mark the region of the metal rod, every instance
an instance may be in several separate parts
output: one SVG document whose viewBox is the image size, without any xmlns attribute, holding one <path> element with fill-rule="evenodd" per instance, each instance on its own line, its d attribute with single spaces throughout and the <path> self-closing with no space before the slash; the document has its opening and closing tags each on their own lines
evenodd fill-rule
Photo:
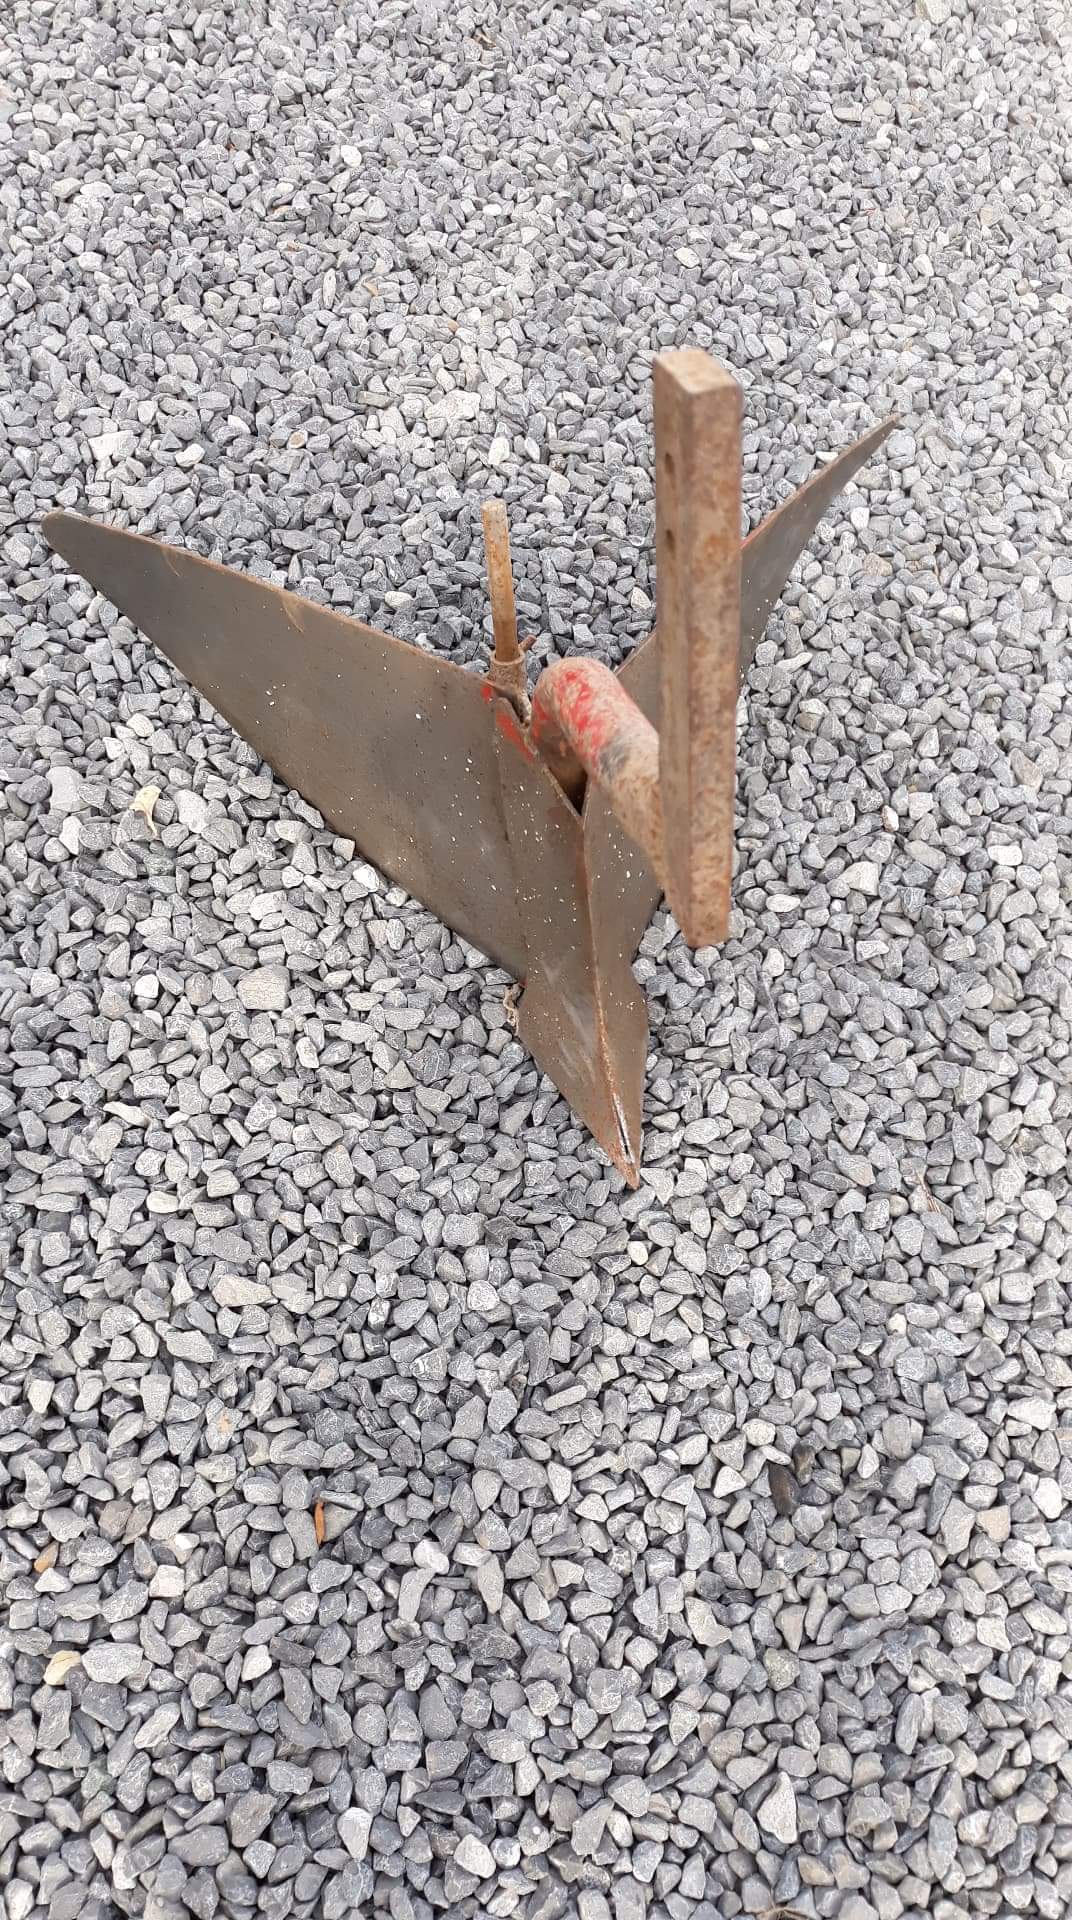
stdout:
<svg viewBox="0 0 1072 1920">
<path fill-rule="evenodd" d="M 520 716 L 527 721 L 529 706 L 526 669 L 522 649 L 519 645 L 507 516 L 504 504 L 497 499 L 483 504 L 482 518 L 494 637 L 494 653 L 486 677 L 489 683 L 509 698 Z"/>
</svg>

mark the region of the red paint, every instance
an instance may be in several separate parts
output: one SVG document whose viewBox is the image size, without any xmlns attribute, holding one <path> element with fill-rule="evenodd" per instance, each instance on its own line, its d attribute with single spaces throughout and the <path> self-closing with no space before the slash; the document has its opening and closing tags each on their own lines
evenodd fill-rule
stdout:
<svg viewBox="0 0 1072 1920">
<path fill-rule="evenodd" d="M 567 794 L 576 803 L 586 775 L 602 787 L 618 821 L 658 873 L 662 869 L 664 851 L 659 789 L 658 737 L 654 728 L 615 676 L 599 662 L 575 660 L 558 662 L 541 676 L 534 693 L 531 738 Z"/>
<path fill-rule="evenodd" d="M 498 696 L 494 688 L 485 687 L 482 692 L 485 700 L 495 700 L 495 720 L 500 733 L 530 761 L 535 757 L 520 727 L 517 717 L 508 701 Z"/>
<path fill-rule="evenodd" d="M 562 731 L 579 760 L 589 771 L 593 771 L 611 742 L 634 724 L 638 709 L 610 671 L 594 661 L 568 660 L 556 663 L 539 678 L 533 699 L 532 738 L 537 746 Z"/>
</svg>

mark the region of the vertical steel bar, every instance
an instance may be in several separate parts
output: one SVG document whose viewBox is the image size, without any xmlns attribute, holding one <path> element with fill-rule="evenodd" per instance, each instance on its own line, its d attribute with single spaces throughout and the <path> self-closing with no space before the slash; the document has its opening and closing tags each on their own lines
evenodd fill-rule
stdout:
<svg viewBox="0 0 1072 1920">
<path fill-rule="evenodd" d="M 740 608 L 741 391 L 736 381 L 704 352 L 684 349 L 658 357 L 654 363 L 657 626 L 660 669 L 659 744 L 667 900 L 691 946 L 711 945 L 727 936 L 732 870 L 735 780 L 735 740 Z"/>
</svg>

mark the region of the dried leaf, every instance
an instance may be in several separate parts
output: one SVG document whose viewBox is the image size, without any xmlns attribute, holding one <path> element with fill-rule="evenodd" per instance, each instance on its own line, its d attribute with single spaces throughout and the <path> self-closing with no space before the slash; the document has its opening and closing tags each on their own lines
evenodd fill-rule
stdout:
<svg viewBox="0 0 1072 1920">
<path fill-rule="evenodd" d="M 141 815 L 145 820 L 154 838 L 159 836 L 153 820 L 153 810 L 162 790 L 154 785 L 147 785 L 140 790 L 132 803 L 131 811 Z"/>
<path fill-rule="evenodd" d="M 81 1655 L 76 1651 L 67 1649 L 56 1652 L 50 1659 L 43 1677 L 46 1685 L 57 1686 L 61 1684 L 72 1669 L 81 1663 Z"/>
<path fill-rule="evenodd" d="M 917 1187 L 923 1197 L 925 1205 L 928 1211 L 937 1212 L 951 1220 L 952 1216 L 947 1206 L 934 1195 L 929 1188 L 923 1175 L 919 1175 L 917 1181 Z"/>
<path fill-rule="evenodd" d="M 317 1545 L 323 1545 L 325 1538 L 325 1531 L 324 1508 L 322 1501 L 317 1500 L 314 1506 L 314 1529 Z"/>
<path fill-rule="evenodd" d="M 52 1541 L 45 1548 L 32 1564 L 34 1572 L 40 1574 L 49 1570 L 56 1562 L 58 1555 L 58 1542 Z"/>
</svg>

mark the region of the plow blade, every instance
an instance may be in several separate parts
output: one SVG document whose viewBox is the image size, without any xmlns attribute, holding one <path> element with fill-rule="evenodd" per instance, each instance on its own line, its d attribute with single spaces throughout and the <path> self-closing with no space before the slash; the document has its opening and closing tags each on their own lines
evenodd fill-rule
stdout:
<svg viewBox="0 0 1072 1920">
<path fill-rule="evenodd" d="M 505 517 L 497 502 L 485 511 L 496 650 L 485 678 L 326 608 L 182 550 L 61 512 L 48 516 L 43 530 L 58 554 L 136 625 L 281 777 L 385 874 L 521 983 L 518 1035 L 631 1185 L 639 1180 L 647 1018 L 631 961 L 663 890 L 693 946 L 725 937 L 730 898 L 736 694 L 778 596 L 818 520 L 895 424 L 888 420 L 842 452 L 740 543 L 739 393 L 735 382 L 702 354 L 666 354 L 656 365 L 658 627 L 612 677 L 594 661 L 561 662 L 546 670 L 529 696 L 514 612 Z"/>
</svg>

